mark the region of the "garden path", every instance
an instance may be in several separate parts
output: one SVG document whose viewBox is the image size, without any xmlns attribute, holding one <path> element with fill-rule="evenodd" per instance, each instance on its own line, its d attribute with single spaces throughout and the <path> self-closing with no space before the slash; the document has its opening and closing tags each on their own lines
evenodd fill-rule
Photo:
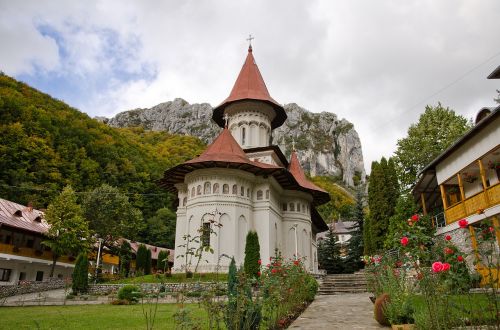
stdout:
<svg viewBox="0 0 500 330">
<path fill-rule="evenodd" d="M 353 294 L 331 295 L 317 295 L 315 299 L 307 309 L 290 325 L 289 329 L 342 329 L 346 330 L 351 329 L 383 329 L 384 327 L 379 325 L 375 320 L 373 316 L 373 305 L 369 299 L 369 293 L 357 293 Z"/>
</svg>

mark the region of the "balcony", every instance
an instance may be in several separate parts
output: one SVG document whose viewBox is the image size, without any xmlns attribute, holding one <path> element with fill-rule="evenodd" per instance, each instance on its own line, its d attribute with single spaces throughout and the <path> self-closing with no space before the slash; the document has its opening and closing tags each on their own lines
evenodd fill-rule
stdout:
<svg viewBox="0 0 500 330">
<path fill-rule="evenodd" d="M 450 224 L 464 218 L 477 213 L 478 210 L 483 210 L 496 205 L 500 203 L 500 183 L 496 183 L 495 185 L 489 187 L 484 191 L 482 191 L 459 202 L 452 205 L 445 210 L 446 223 Z"/>
<path fill-rule="evenodd" d="M 49 261 L 52 261 L 53 255 L 52 251 L 38 250 L 33 248 L 23 247 L 17 247 L 13 245 L 0 243 L 0 253 L 9 254 L 9 255 L 26 257 L 36 259 L 41 259 Z M 74 258 L 67 256 L 62 256 L 57 259 L 58 262 L 70 263 L 74 263 Z"/>
</svg>

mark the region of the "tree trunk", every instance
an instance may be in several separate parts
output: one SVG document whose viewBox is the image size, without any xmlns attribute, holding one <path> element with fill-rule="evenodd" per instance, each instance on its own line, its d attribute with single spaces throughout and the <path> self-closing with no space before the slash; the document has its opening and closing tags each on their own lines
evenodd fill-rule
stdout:
<svg viewBox="0 0 500 330">
<path fill-rule="evenodd" d="M 52 278 L 54 276 L 54 272 L 56 264 L 58 257 L 55 253 L 53 253 L 52 264 L 49 277 Z"/>
</svg>

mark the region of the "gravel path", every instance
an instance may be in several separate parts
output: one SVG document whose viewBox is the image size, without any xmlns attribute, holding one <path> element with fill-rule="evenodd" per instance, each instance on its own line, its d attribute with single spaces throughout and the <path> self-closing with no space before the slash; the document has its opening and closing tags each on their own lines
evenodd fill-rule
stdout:
<svg viewBox="0 0 500 330">
<path fill-rule="evenodd" d="M 373 317 L 373 305 L 369 299 L 369 293 L 329 295 L 317 295 L 315 299 L 307 309 L 303 312 L 301 316 L 290 325 L 289 329 L 312 329 L 316 330 L 321 329 L 389 329 L 386 327 L 380 326 Z"/>
</svg>

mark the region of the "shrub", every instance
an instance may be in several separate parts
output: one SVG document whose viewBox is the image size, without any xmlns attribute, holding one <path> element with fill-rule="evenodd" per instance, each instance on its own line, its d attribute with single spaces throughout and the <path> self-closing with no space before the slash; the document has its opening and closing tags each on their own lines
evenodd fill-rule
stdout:
<svg viewBox="0 0 500 330">
<path fill-rule="evenodd" d="M 87 292 L 88 288 L 88 260 L 86 254 L 83 253 L 78 256 L 72 276 L 72 288 L 73 294 L 79 294 Z"/>
<path fill-rule="evenodd" d="M 259 262 L 260 258 L 260 248 L 258 236 L 255 231 L 250 231 L 246 237 L 245 253 L 244 266 L 244 270 L 249 278 L 254 278 L 258 277 L 258 273 L 260 268 Z"/>
<path fill-rule="evenodd" d="M 123 299 L 116 299 L 111 302 L 112 305 L 130 305 L 130 301 Z"/>
<path fill-rule="evenodd" d="M 163 250 L 159 252 L 158 257 L 157 265 L 157 269 L 163 271 L 161 272 L 167 273 L 168 271 L 168 261 L 169 251 L 167 251 Z"/>
<path fill-rule="evenodd" d="M 131 285 L 124 285 L 118 292 L 118 299 L 122 300 L 126 300 L 130 303 L 137 303 L 141 297 L 142 295 L 140 290 L 137 286 Z"/>
</svg>

